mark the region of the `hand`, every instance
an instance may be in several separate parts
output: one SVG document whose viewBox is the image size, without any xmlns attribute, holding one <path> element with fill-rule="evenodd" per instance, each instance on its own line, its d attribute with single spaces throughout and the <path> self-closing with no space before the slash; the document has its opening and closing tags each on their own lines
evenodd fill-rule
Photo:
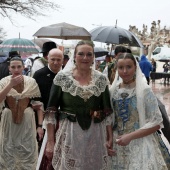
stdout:
<svg viewBox="0 0 170 170">
<path fill-rule="evenodd" d="M 42 105 L 43 104 L 39 104 L 33 105 L 32 103 L 32 108 L 37 111 L 40 110 L 40 109 Z"/>
<path fill-rule="evenodd" d="M 44 134 L 44 130 L 40 127 L 37 128 L 38 138 L 39 136 L 38 140 L 41 141 L 43 138 Z"/>
<path fill-rule="evenodd" d="M 47 143 L 45 153 L 46 157 L 50 160 L 52 160 L 53 156 L 54 148 L 55 142 L 53 141 L 47 141 Z"/>
<path fill-rule="evenodd" d="M 121 146 L 125 146 L 129 144 L 131 141 L 132 140 L 130 134 L 127 134 L 120 136 L 116 139 L 116 143 Z"/>
<path fill-rule="evenodd" d="M 115 156 L 116 155 L 116 151 L 114 150 L 113 149 L 113 140 L 108 141 L 106 143 L 107 151 L 109 156 Z"/>
<path fill-rule="evenodd" d="M 24 76 L 20 75 L 15 77 L 13 75 L 11 78 L 10 83 L 12 86 L 12 87 L 17 85 L 24 81 L 23 77 Z"/>
</svg>

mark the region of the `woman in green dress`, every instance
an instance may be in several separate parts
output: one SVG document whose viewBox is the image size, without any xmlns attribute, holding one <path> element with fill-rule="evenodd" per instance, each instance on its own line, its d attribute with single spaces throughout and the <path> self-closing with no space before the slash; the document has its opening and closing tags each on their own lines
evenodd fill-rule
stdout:
<svg viewBox="0 0 170 170">
<path fill-rule="evenodd" d="M 113 170 L 168 170 L 169 168 L 170 162 L 168 150 L 161 139 L 159 134 L 157 134 L 157 130 L 163 127 L 161 114 L 159 110 L 157 100 L 152 91 L 140 69 L 139 65 L 132 54 L 126 53 L 118 55 L 117 64 L 117 70 L 115 79 L 110 89 L 111 97 L 111 104 L 115 111 L 114 130 L 114 145 L 113 147 L 116 151 L 116 156 L 113 157 Z M 118 80 L 118 76 L 120 76 L 122 80 Z"/>
<path fill-rule="evenodd" d="M 46 154 L 48 158 L 52 157 L 52 165 L 55 170 L 61 169 L 64 170 L 97 170 L 110 169 L 111 158 L 112 140 L 112 112 L 110 104 L 110 99 L 108 87 L 109 82 L 106 77 L 101 74 L 100 72 L 95 70 L 94 63 L 94 52 L 93 43 L 89 41 L 80 41 L 75 48 L 74 56 L 70 59 L 64 69 L 58 73 L 54 79 L 50 94 L 50 98 L 48 103 L 48 107 L 46 112 L 45 119 L 47 126 L 47 132 L 48 136 L 47 139 Z M 59 127 L 55 135 L 55 129 L 56 119 L 59 120 Z"/>
</svg>

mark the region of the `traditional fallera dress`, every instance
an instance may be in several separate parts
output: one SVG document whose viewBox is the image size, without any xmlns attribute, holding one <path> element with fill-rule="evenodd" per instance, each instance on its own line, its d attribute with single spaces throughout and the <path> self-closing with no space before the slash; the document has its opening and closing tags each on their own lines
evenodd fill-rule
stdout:
<svg viewBox="0 0 170 170">
<path fill-rule="evenodd" d="M 113 157 L 113 165 L 112 169 L 115 170 L 168 170 L 170 167 L 170 157 L 167 149 L 165 145 L 161 139 L 159 133 L 156 133 L 140 138 L 133 140 L 126 146 L 121 146 L 117 145 L 114 140 L 114 146 L 113 149 L 116 149 L 117 155 Z M 112 101 L 113 107 L 115 110 L 114 136 L 115 140 L 117 136 L 130 133 L 141 128 L 140 123 L 139 111 L 137 109 L 137 103 L 136 92 L 135 88 L 127 89 L 129 88 L 119 88 L 119 85 L 117 85 L 111 99 Z M 143 127 L 149 128 L 154 126 L 155 123 L 160 124 L 162 120 L 161 115 L 159 111 L 156 103 L 156 99 L 153 93 L 150 89 L 146 89 L 144 92 L 145 114 L 146 123 Z"/>
<path fill-rule="evenodd" d="M 34 112 L 32 108 L 30 103 L 35 99 L 40 96 L 40 92 L 37 84 L 33 78 L 24 76 L 24 80 L 23 84 L 18 85 L 12 88 L 7 95 L 4 101 L 0 102 L 0 111 L 1 115 L 0 126 L 0 170 L 35 170 L 37 162 L 38 152 L 36 137 L 36 129 Z M 3 78 L 0 82 L 0 91 L 10 82 L 11 76 Z"/>
<path fill-rule="evenodd" d="M 45 120 L 47 124 L 50 123 L 55 124 L 55 116 L 59 118 L 59 128 L 56 134 L 56 141 L 52 163 L 55 170 L 106 170 L 106 169 L 110 170 L 111 166 L 111 157 L 108 156 L 107 150 L 105 145 L 107 136 L 106 126 L 111 125 L 112 121 L 112 110 L 111 110 L 107 78 L 97 71 L 92 70 L 92 80 L 89 85 L 85 86 L 80 85 L 79 82 L 74 79 L 71 72 L 59 72 L 54 79 L 54 83 L 51 90 L 50 97 L 47 110 L 55 106 L 56 108 L 60 107 L 60 109 L 56 115 L 50 114 L 46 114 Z"/>
</svg>

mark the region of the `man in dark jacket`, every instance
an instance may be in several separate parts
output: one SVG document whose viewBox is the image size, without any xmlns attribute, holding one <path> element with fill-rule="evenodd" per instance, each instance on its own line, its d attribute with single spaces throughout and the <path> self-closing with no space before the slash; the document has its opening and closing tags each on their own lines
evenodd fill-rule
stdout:
<svg viewBox="0 0 170 170">
<path fill-rule="evenodd" d="M 36 81 L 39 87 L 41 94 L 41 101 L 42 101 L 44 105 L 44 109 L 46 109 L 47 103 L 48 103 L 49 95 L 52 83 L 54 78 L 57 73 L 61 70 L 64 56 L 62 51 L 56 48 L 55 48 L 51 50 L 50 51 L 48 55 L 48 65 L 36 71 L 33 77 Z"/>
<path fill-rule="evenodd" d="M 50 50 L 47 58 L 48 60 L 48 65 L 40 69 L 35 72 L 33 77 L 36 81 L 39 87 L 41 94 L 41 102 L 43 102 L 44 106 L 44 110 L 46 110 L 47 105 L 49 97 L 50 91 L 53 81 L 53 80 L 57 73 L 61 70 L 64 56 L 62 51 L 56 48 Z M 37 128 L 40 127 L 42 128 L 42 125 L 39 125 L 37 121 L 37 114 L 36 116 L 36 120 Z M 38 141 L 39 149 L 40 152 L 40 146 L 41 148 L 42 141 Z"/>
</svg>

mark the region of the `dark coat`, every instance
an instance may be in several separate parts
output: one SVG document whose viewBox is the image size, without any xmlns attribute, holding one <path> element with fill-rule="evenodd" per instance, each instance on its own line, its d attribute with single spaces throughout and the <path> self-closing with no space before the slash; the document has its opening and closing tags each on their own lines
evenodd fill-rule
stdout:
<svg viewBox="0 0 170 170">
<path fill-rule="evenodd" d="M 51 71 L 46 65 L 45 67 L 35 72 L 34 76 L 33 77 L 36 81 L 39 87 L 41 94 L 41 101 L 42 101 L 44 105 L 44 109 L 46 109 L 49 97 L 50 91 L 53 81 L 54 78 L 56 74 Z"/>
<path fill-rule="evenodd" d="M 0 80 L 5 77 L 9 75 L 9 70 L 8 65 L 9 67 L 9 62 L 8 61 L 4 61 L 4 62 L 0 64 Z"/>
<path fill-rule="evenodd" d="M 170 121 L 167 113 L 165 107 L 161 101 L 157 98 L 159 107 L 160 110 L 162 115 L 164 128 L 161 129 L 164 135 L 170 144 Z"/>
</svg>

